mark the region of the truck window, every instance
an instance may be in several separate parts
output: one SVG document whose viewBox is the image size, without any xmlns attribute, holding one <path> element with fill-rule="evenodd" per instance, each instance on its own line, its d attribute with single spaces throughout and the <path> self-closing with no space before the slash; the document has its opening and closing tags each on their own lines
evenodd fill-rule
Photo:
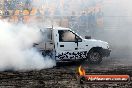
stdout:
<svg viewBox="0 0 132 88">
<path fill-rule="evenodd" d="M 59 41 L 62 42 L 75 42 L 76 40 L 76 36 L 75 38 L 76 35 L 68 30 L 60 30 L 58 31 L 59 35 Z"/>
<path fill-rule="evenodd" d="M 79 42 L 82 42 L 82 39 L 78 36 L 76 36 L 76 40 Z"/>
</svg>

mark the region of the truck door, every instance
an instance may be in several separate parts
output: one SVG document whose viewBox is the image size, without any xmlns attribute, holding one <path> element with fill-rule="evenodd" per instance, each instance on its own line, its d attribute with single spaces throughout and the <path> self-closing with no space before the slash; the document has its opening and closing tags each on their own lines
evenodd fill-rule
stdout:
<svg viewBox="0 0 132 88">
<path fill-rule="evenodd" d="M 59 38 L 57 44 L 57 51 L 61 56 L 61 54 L 66 55 L 64 59 L 67 59 L 72 58 L 68 56 L 73 54 L 73 53 L 78 51 L 78 43 L 76 41 L 76 33 L 75 35 L 72 31 L 68 30 L 58 30 L 58 34 Z"/>
</svg>

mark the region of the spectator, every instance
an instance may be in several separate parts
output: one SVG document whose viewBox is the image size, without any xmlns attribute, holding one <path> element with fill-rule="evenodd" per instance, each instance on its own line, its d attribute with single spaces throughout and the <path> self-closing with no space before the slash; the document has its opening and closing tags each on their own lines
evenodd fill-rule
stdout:
<svg viewBox="0 0 132 88">
<path fill-rule="evenodd" d="M 24 23 L 24 22 L 23 19 L 24 21 L 23 11 L 21 9 L 20 12 L 18 16 L 18 23 Z"/>
<path fill-rule="evenodd" d="M 8 15 L 10 15 L 8 10 L 6 10 L 4 14 L 5 18 L 8 17 L 10 16 Z"/>
<path fill-rule="evenodd" d="M 72 16 L 69 17 L 69 27 L 73 29 L 71 30 L 77 30 L 78 29 L 77 20 L 76 15 L 75 17 L 75 12 L 72 12 Z"/>
<path fill-rule="evenodd" d="M 88 20 L 87 22 L 88 19 L 84 11 L 81 16 L 79 17 L 79 21 L 78 25 L 79 23 L 79 28 L 84 35 L 85 35 L 84 32 L 85 34 L 88 27 Z"/>
<path fill-rule="evenodd" d="M 99 10 L 96 15 L 97 17 L 97 24 L 98 30 L 101 29 L 102 29 L 103 25 L 103 14 L 101 10 L 99 8 Z"/>
<path fill-rule="evenodd" d="M 50 13 L 48 8 L 47 8 L 44 13 L 45 16 L 50 16 Z"/>
<path fill-rule="evenodd" d="M 40 10 L 38 9 L 37 8 L 36 16 L 39 17 L 41 16 Z"/>
<path fill-rule="evenodd" d="M 89 14 L 88 19 L 88 24 L 89 22 L 88 26 L 90 31 L 91 36 L 94 36 L 94 34 L 96 30 L 95 31 L 96 27 L 96 19 L 95 12 L 91 11 Z"/>
<path fill-rule="evenodd" d="M 83 12 L 79 19 L 79 23 L 82 25 L 86 25 L 87 20 L 87 16 L 86 16 L 85 12 Z"/>
</svg>

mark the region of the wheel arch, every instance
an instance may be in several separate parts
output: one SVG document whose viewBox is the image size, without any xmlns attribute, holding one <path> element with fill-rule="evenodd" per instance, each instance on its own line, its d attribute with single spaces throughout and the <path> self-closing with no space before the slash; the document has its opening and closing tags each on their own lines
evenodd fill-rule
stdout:
<svg viewBox="0 0 132 88">
<path fill-rule="evenodd" d="M 97 50 L 101 52 L 103 49 L 102 47 L 93 47 L 88 51 L 88 55 L 91 51 Z"/>
<path fill-rule="evenodd" d="M 103 55 L 102 52 L 103 48 L 101 47 L 94 47 L 90 49 L 87 55 L 88 59 L 88 61 L 92 64 L 99 64 L 102 60 Z M 90 54 L 93 52 L 98 52 L 100 55 L 100 59 L 99 57 L 97 61 L 92 61 L 90 57 Z"/>
</svg>

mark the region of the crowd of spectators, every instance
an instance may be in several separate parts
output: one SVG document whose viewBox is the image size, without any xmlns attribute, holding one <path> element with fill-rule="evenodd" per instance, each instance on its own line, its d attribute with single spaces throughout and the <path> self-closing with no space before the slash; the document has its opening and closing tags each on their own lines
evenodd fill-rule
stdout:
<svg viewBox="0 0 132 88">
<path fill-rule="evenodd" d="M 92 12 L 82 12 L 82 14 L 78 16 L 75 15 L 75 12 L 71 17 L 70 15 L 69 22 L 69 27 L 75 30 L 76 31 L 80 31 L 81 33 L 82 35 L 82 33 L 92 35 L 94 35 L 94 33 L 102 28 L 103 22 L 102 23 L 103 19 L 103 11 L 102 13 L 100 9 L 98 12 L 90 11 Z"/>
<path fill-rule="evenodd" d="M 91 5 L 90 3 L 88 7 L 88 2 L 86 3 L 87 2 L 83 0 L 79 2 L 79 0 L 78 1 L 77 5 L 79 5 L 80 6 L 76 6 L 72 7 L 72 4 L 74 4 L 74 0 L 70 1 L 73 3 L 67 4 L 69 3 L 62 2 L 64 0 L 60 0 L 62 1 L 56 6 L 50 6 L 46 8 L 41 8 L 35 7 L 37 8 L 32 7 L 31 9 L 31 5 L 29 2 L 30 1 L 32 0 L 27 0 L 28 2 L 25 2 L 24 7 L 26 6 L 27 8 L 18 8 L 18 10 L 16 9 L 12 9 L 12 11 L 6 10 L 5 10 L 3 18 L 8 19 L 8 21 L 12 22 L 13 20 L 15 23 L 19 23 L 19 22 L 23 23 L 32 22 L 28 20 L 34 19 L 40 21 L 38 22 L 48 20 L 46 19 L 50 20 L 50 18 L 55 19 L 55 20 L 58 25 L 59 26 L 63 26 L 62 23 L 65 23 L 67 25 L 64 27 L 69 27 L 76 31 L 80 31 L 81 34 L 84 33 L 91 35 L 95 35 L 93 34 L 98 30 L 102 28 L 103 22 L 103 13 L 100 7 L 97 11 L 97 6 L 95 2 L 93 1 L 91 1 Z M 69 8 L 73 9 L 71 10 L 67 9 Z M 92 8 L 92 10 L 89 10 L 89 8 Z M 66 21 L 64 22 L 64 19 L 68 21 Z M 51 2 L 48 3 L 52 4 Z M 78 10 L 76 9 L 79 8 Z M 68 0 L 66 1 L 68 2 Z M 29 6 L 30 8 L 28 8 Z M 57 23 L 58 22 L 60 23 Z"/>
</svg>

